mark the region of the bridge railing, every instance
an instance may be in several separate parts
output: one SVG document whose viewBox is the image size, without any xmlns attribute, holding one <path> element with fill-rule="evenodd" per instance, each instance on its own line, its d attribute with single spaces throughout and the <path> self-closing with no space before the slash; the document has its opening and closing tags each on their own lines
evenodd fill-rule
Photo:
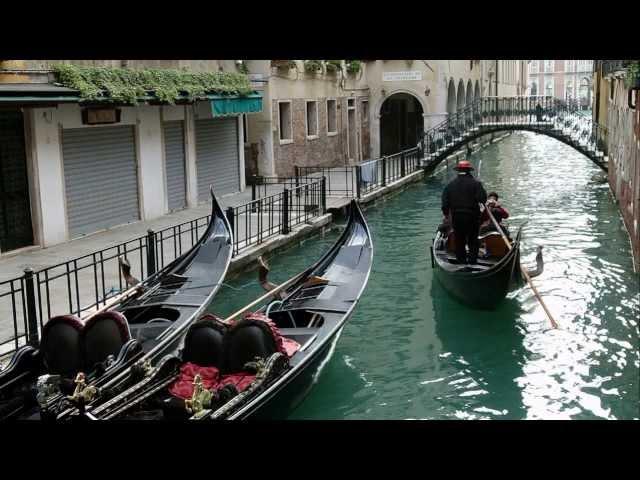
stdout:
<svg viewBox="0 0 640 480">
<path fill-rule="evenodd" d="M 517 127 L 523 127 L 532 130 L 542 130 L 558 132 L 575 146 L 595 152 L 605 152 L 607 130 L 593 122 L 591 116 L 581 110 L 577 104 L 557 99 L 551 96 L 522 96 L 518 97 L 483 97 L 462 109 L 449 115 L 447 119 L 426 131 L 421 138 L 419 146 L 427 160 L 440 158 L 464 143 L 464 138 L 477 133 L 482 129 L 492 131 Z"/>
</svg>

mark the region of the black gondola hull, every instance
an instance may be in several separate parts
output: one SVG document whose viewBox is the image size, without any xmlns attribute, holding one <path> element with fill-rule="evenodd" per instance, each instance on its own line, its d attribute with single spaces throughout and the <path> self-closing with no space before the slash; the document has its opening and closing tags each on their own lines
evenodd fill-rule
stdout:
<svg viewBox="0 0 640 480">
<path fill-rule="evenodd" d="M 482 271 L 466 271 L 462 268 L 448 264 L 437 254 L 436 246 L 440 237 L 440 232 L 434 241 L 432 251 L 434 271 L 435 276 L 447 292 L 460 301 L 471 307 L 483 309 L 495 309 L 506 296 L 512 287 L 518 284 L 520 265 L 519 243 L 520 235 L 518 231 L 518 236 L 512 250 L 499 262 L 492 267 Z"/>
</svg>

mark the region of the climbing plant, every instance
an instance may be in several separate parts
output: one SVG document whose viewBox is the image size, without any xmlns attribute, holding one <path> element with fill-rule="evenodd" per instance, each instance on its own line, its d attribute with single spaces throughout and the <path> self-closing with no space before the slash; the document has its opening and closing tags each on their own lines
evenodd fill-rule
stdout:
<svg viewBox="0 0 640 480">
<path fill-rule="evenodd" d="M 124 68 L 102 67 L 90 67 L 62 64 L 52 67 L 58 82 L 64 86 L 78 90 L 82 99 L 94 101 L 110 101 L 137 104 L 140 98 L 152 94 L 157 100 L 171 104 L 180 99 L 194 100 L 205 99 L 208 93 L 246 95 L 252 91 L 248 77 L 242 73 L 232 72 L 191 72 L 184 70 L 158 69 L 149 69 L 133 70 Z"/>
</svg>

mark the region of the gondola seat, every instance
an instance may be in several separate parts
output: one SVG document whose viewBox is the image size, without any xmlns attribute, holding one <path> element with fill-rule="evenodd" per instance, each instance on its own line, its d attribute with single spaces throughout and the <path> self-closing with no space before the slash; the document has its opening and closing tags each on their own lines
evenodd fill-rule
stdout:
<svg viewBox="0 0 640 480">
<path fill-rule="evenodd" d="M 220 377 L 220 363 L 222 358 L 223 344 L 223 339 L 228 327 L 217 317 L 211 314 L 206 314 L 197 322 L 190 327 L 185 337 L 182 359 L 184 363 L 181 367 L 179 376 L 169 389 L 169 393 L 175 397 L 186 399 L 190 398 L 193 393 L 193 382 L 196 374 L 199 374 L 206 389 L 216 390 Z"/>
<path fill-rule="evenodd" d="M 42 337 L 40 348 L 45 369 L 49 374 L 58 375 L 68 378 L 72 377 L 83 368 L 83 360 L 81 344 L 81 334 L 83 327 L 82 321 L 76 315 L 63 315 L 54 317 L 44 324 L 42 331 Z"/>
<path fill-rule="evenodd" d="M 222 369 L 225 374 L 230 374 L 243 372 L 247 363 L 255 362 L 257 358 L 265 359 L 282 349 L 281 337 L 277 336 L 277 328 L 266 316 L 258 314 L 250 314 L 232 326 L 225 336 L 223 343 L 223 356 Z"/>
<path fill-rule="evenodd" d="M 478 238 L 483 242 L 488 256 L 500 258 L 504 257 L 509 251 L 509 249 L 502 238 L 501 233 L 493 231 L 495 232 L 490 232 Z"/>
<path fill-rule="evenodd" d="M 109 356 L 117 357 L 124 345 L 131 337 L 127 321 L 125 317 L 122 313 L 115 311 L 107 311 L 98 314 L 90 318 L 85 324 L 81 332 L 81 343 L 83 359 L 83 364 L 87 372 L 91 372 L 104 365 Z"/>
<path fill-rule="evenodd" d="M 184 346 L 182 355 L 183 361 L 193 363 L 205 367 L 213 366 L 219 367 L 221 362 L 223 345 L 223 339 L 228 327 L 224 324 L 218 318 L 210 314 L 206 314 L 197 322 L 191 326 L 185 337 Z"/>
</svg>

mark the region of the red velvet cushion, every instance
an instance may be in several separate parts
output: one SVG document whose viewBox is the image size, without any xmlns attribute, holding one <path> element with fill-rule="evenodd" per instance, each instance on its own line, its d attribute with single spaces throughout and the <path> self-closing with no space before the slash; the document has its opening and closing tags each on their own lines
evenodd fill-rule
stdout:
<svg viewBox="0 0 640 480">
<path fill-rule="evenodd" d="M 181 366 L 180 375 L 176 381 L 169 387 L 169 393 L 176 397 L 184 399 L 191 399 L 193 392 L 193 382 L 196 374 L 200 374 L 203 384 L 206 389 L 212 390 L 217 389 L 220 378 L 220 374 L 218 368 L 214 367 L 202 367 L 192 363 L 188 362 Z"/>
<path fill-rule="evenodd" d="M 255 374 L 245 372 L 241 372 L 222 376 L 220 381 L 218 385 L 218 389 L 230 384 L 234 385 L 239 392 L 244 391 L 255 379 Z"/>
</svg>

